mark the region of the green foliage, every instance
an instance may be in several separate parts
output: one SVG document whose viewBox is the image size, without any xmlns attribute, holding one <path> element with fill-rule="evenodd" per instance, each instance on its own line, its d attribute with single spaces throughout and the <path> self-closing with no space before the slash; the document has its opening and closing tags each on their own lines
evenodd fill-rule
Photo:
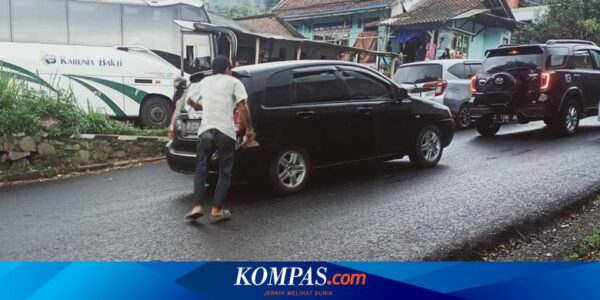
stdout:
<svg viewBox="0 0 600 300">
<path fill-rule="evenodd" d="M 600 229 L 595 232 L 587 237 L 583 244 L 579 246 L 575 252 L 569 255 L 564 259 L 567 261 L 571 261 L 596 260 L 600 257 Z"/>
<path fill-rule="evenodd" d="M 155 135 L 166 135 L 166 130 L 142 130 L 131 125 L 116 121 L 101 113 L 96 112 L 86 113 L 77 103 L 75 98 L 71 92 L 57 92 L 44 88 L 30 88 L 24 82 L 9 74 L 0 72 L 0 136 L 21 133 L 32 135 L 41 132 L 41 120 L 45 118 L 52 118 L 58 120 L 60 125 L 49 132 L 49 136 L 64 137 L 80 133 L 154 136 Z"/>
<path fill-rule="evenodd" d="M 551 5 L 547 14 L 541 18 L 540 22 L 533 26 L 527 37 L 534 42 L 544 42 L 550 39 L 579 39 L 590 40 L 600 44 L 600 0 L 551 0 L 549 4 Z"/>
<path fill-rule="evenodd" d="M 264 13 L 267 11 L 263 7 L 251 4 L 250 2 L 246 0 L 241 4 L 237 5 L 233 5 L 217 6 L 216 9 L 217 12 L 225 15 L 231 18 L 241 18 L 255 15 L 259 15 Z"/>
</svg>

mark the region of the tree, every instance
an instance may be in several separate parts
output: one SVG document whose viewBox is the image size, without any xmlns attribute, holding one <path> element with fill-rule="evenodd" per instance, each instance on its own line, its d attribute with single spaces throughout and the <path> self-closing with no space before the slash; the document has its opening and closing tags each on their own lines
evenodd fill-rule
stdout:
<svg viewBox="0 0 600 300">
<path fill-rule="evenodd" d="M 544 42 L 550 39 L 577 39 L 590 40 L 600 44 L 600 0 L 550 0 L 550 8 L 546 15 L 542 17 L 540 21 L 532 27 L 528 35 L 529 39 L 535 42 Z"/>
</svg>

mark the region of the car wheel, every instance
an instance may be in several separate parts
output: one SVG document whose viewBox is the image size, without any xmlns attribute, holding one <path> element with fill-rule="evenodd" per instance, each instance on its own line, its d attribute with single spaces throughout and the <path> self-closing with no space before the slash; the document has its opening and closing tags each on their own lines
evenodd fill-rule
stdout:
<svg viewBox="0 0 600 300">
<path fill-rule="evenodd" d="M 140 120 L 143 126 L 147 128 L 163 128 L 168 126 L 171 120 L 173 113 L 173 108 L 171 104 L 164 99 L 157 97 L 151 97 L 143 102 L 140 113 Z"/>
<path fill-rule="evenodd" d="M 493 122 L 493 118 L 490 116 L 488 116 L 477 121 L 477 130 L 479 134 L 485 137 L 489 137 L 494 136 L 497 134 L 500 129 L 501 125 L 497 123 Z"/>
<path fill-rule="evenodd" d="M 414 147 L 410 156 L 411 163 L 419 168 L 431 168 L 436 166 L 441 159 L 443 152 L 441 131 L 436 126 L 430 125 L 423 128 L 418 135 Z"/>
<path fill-rule="evenodd" d="M 296 193 L 304 189 L 307 184 L 310 177 L 311 169 L 310 160 L 308 154 L 303 150 L 299 148 L 286 148 L 276 153 L 270 165 L 269 176 L 270 180 L 269 180 L 275 191 L 281 194 L 291 194 Z"/>
<path fill-rule="evenodd" d="M 467 105 L 463 105 L 460 109 L 457 114 L 456 121 L 458 130 L 459 129 L 465 129 L 469 127 L 470 127 L 471 123 L 470 109 Z"/>
<path fill-rule="evenodd" d="M 579 107 L 575 100 L 569 100 L 564 106 L 561 110 L 558 116 L 554 121 L 552 127 L 556 134 L 563 136 L 570 136 L 576 133 L 579 127 L 580 119 L 579 117 L 580 111 Z"/>
</svg>

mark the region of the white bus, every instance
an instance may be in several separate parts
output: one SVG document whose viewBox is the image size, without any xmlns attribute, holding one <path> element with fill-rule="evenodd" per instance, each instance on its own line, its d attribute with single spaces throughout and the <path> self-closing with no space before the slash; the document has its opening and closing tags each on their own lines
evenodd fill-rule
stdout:
<svg viewBox="0 0 600 300">
<path fill-rule="evenodd" d="M 149 127 L 163 127 L 169 124 L 173 109 L 174 79 L 210 69 L 211 58 L 215 56 L 217 40 L 209 34 L 192 33 L 181 35 L 181 28 L 173 21 L 210 22 L 202 1 L 196 0 L 0 0 L 0 72 L 10 74 L 33 84 L 56 90 L 71 90 L 83 109 L 103 112 L 117 118 L 139 120 L 142 125 Z"/>
</svg>

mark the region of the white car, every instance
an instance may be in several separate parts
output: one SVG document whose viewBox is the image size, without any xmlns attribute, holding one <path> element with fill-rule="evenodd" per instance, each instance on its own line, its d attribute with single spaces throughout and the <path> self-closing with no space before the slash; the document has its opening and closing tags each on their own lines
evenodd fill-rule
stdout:
<svg viewBox="0 0 600 300">
<path fill-rule="evenodd" d="M 398 84 L 409 91 L 409 95 L 425 98 L 448 106 L 456 120 L 457 128 L 461 129 L 469 127 L 471 123 L 469 111 L 469 102 L 472 96 L 470 85 L 471 83 L 471 77 L 478 73 L 483 60 L 451 59 L 453 60 L 434 60 L 405 64 L 399 67 L 393 79 Z"/>
</svg>

